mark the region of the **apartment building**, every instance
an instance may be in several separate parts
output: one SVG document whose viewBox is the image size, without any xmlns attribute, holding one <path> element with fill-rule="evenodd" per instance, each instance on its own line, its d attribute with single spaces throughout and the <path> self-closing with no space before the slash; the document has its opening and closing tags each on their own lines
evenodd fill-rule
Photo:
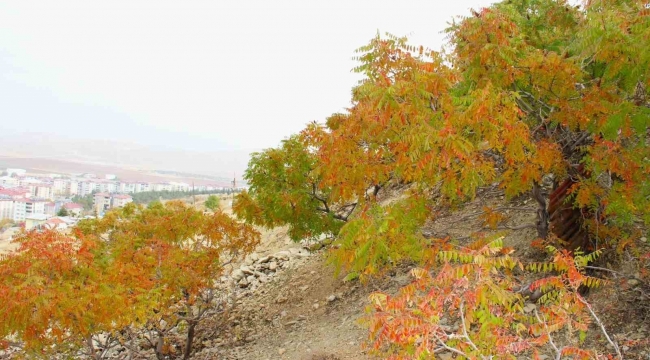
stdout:
<svg viewBox="0 0 650 360">
<path fill-rule="evenodd" d="M 14 201 L 10 196 L 4 195 L 0 195 L 0 220 L 5 219 L 12 219 L 13 221 L 14 209 Z"/>
<path fill-rule="evenodd" d="M 69 179 L 61 178 L 57 178 L 53 180 L 52 187 L 53 196 L 65 196 L 70 195 L 69 192 L 69 185 L 72 181 Z"/>
<path fill-rule="evenodd" d="M 110 209 L 111 203 L 111 195 L 107 193 L 95 193 L 93 199 L 93 210 L 99 215 L 103 215 L 106 211 Z"/>
<path fill-rule="evenodd" d="M 39 199 L 33 198 L 35 199 L 26 199 L 25 202 L 25 210 L 27 215 L 40 214 L 45 214 L 45 206 L 47 202 L 43 199 Z"/>
<path fill-rule="evenodd" d="M 131 202 L 132 202 L 132 197 L 129 195 L 113 195 L 112 198 L 112 208 L 117 208 L 122 207 Z"/>
<path fill-rule="evenodd" d="M 52 185 L 48 184 L 39 184 L 35 186 L 35 190 L 33 195 L 36 197 L 46 199 L 52 199 L 54 198 L 53 189 Z"/>
<path fill-rule="evenodd" d="M 56 206 L 55 202 L 53 202 L 49 201 L 51 202 L 46 202 L 44 206 L 44 214 L 45 214 L 51 217 L 56 215 Z"/>
<path fill-rule="evenodd" d="M 0 178 L 0 186 L 9 187 L 15 187 L 19 186 L 19 179 L 15 177 L 7 176 L 3 176 L 1 177 Z"/>
<path fill-rule="evenodd" d="M 20 222 L 25 221 L 25 218 L 27 214 L 26 209 L 26 204 L 28 200 L 26 199 L 17 199 L 19 200 L 14 200 L 13 205 L 13 221 L 16 222 Z"/>
</svg>

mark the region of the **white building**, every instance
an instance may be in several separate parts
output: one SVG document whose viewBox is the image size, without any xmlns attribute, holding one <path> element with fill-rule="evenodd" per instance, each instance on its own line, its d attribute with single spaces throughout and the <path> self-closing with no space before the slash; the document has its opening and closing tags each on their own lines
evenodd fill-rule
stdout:
<svg viewBox="0 0 650 360">
<path fill-rule="evenodd" d="M 124 194 L 131 194 L 135 192 L 135 184 L 133 183 L 121 182 L 118 187 L 117 193 L 118 192 Z"/>
<path fill-rule="evenodd" d="M 83 181 L 79 184 L 80 186 L 78 192 L 79 197 L 80 196 L 85 196 L 90 194 L 97 189 L 96 183 L 92 181 Z"/>
<path fill-rule="evenodd" d="M 51 202 L 46 202 L 44 206 L 44 213 L 49 216 L 55 216 L 56 214 L 56 204 L 57 203 L 49 201 Z"/>
<path fill-rule="evenodd" d="M 0 195 L 0 220 L 5 219 L 12 219 L 13 221 L 14 215 L 14 201 L 11 197 L 3 195 Z"/>
<path fill-rule="evenodd" d="M 26 215 L 44 215 L 45 213 L 45 209 L 46 201 L 42 199 L 26 199 L 25 203 L 26 207 L 25 209 Z"/>
<path fill-rule="evenodd" d="M 19 178 L 19 186 L 29 188 L 35 187 L 37 185 L 42 183 L 42 181 L 38 179 L 30 177 L 22 177 L 24 178 Z"/>
<path fill-rule="evenodd" d="M 122 207 L 131 202 L 132 202 L 132 197 L 129 195 L 113 195 L 112 198 L 112 208 L 117 208 Z"/>
<path fill-rule="evenodd" d="M 153 184 L 153 191 L 172 191 L 172 185 L 168 183 L 155 183 L 157 184 Z"/>
<path fill-rule="evenodd" d="M 70 195 L 69 192 L 70 179 L 62 178 L 58 178 L 53 180 L 52 187 L 53 196 L 65 196 Z"/>
<path fill-rule="evenodd" d="M 19 186 L 19 179 L 14 177 L 8 176 L 4 176 L 0 177 L 0 184 L 1 186 L 10 187 L 15 187 Z"/>
<path fill-rule="evenodd" d="M 45 199 L 52 199 L 54 198 L 53 189 L 52 185 L 46 184 L 40 184 L 36 186 L 35 187 L 35 191 L 34 196 Z"/>
<path fill-rule="evenodd" d="M 70 180 L 67 187 L 67 195 L 72 196 L 79 195 L 80 184 L 79 181 L 75 180 Z"/>
<path fill-rule="evenodd" d="M 26 204 L 28 200 L 26 199 L 20 199 L 18 200 L 14 200 L 13 205 L 13 221 L 16 222 L 20 222 L 25 221 L 25 218 L 27 214 L 26 211 Z"/>
<path fill-rule="evenodd" d="M 96 193 L 95 195 L 94 193 L 93 204 L 93 209 L 97 214 L 98 215 L 104 214 L 106 211 L 110 209 L 111 203 L 111 198 L 110 194 L 106 193 Z"/>
<path fill-rule="evenodd" d="M 148 183 L 136 183 L 135 186 L 135 191 L 136 193 L 143 192 L 151 191 L 150 184 Z"/>
<path fill-rule="evenodd" d="M 115 182 L 108 182 L 106 186 L 106 191 L 110 193 L 117 193 L 118 191 L 118 184 Z"/>
</svg>

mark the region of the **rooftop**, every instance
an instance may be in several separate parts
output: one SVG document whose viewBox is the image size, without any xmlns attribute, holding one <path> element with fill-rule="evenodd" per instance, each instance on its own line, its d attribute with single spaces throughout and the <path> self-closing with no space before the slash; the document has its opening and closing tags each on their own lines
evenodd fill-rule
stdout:
<svg viewBox="0 0 650 360">
<path fill-rule="evenodd" d="M 81 209 L 84 207 L 80 204 L 76 203 L 67 203 L 63 204 L 63 207 L 67 209 Z"/>
</svg>

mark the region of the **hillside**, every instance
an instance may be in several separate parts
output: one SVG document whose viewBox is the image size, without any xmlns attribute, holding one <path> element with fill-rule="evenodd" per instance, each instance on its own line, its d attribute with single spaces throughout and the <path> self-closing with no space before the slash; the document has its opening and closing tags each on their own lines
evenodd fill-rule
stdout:
<svg viewBox="0 0 650 360">
<path fill-rule="evenodd" d="M 349 359 L 430 360 L 617 360 L 650 359 L 650 57 L 650 8 L 646 0 L 592 0 L 579 3 L 557 0 L 506 0 L 480 8 L 447 23 L 445 45 L 438 50 L 397 35 L 378 33 L 355 51 L 353 72 L 361 78 L 349 93 L 349 107 L 307 124 L 274 147 L 251 153 L 243 178 L 249 186 L 221 203 L 203 198 L 115 206 L 101 217 L 83 220 L 69 234 L 44 230 L 20 234 L 18 251 L 0 257 L 0 312 L 9 320 L 0 322 L 0 357 L 185 360 L 232 359 L 338 360 Z M 148 150 L 104 141 L 91 151 L 68 155 L 100 166 L 131 166 L 142 171 L 192 177 L 227 169 L 210 163 L 211 154 L 161 150 L 156 157 Z M 36 214 L 36 202 L 3 198 L 1 210 L 8 214 L 9 206 Z M 247 84 L 246 107 L 259 108 L 260 86 L 267 78 Z M 51 159 L 71 151 L 58 146 Z M 283 100 L 289 118 L 291 107 Z"/>
<path fill-rule="evenodd" d="M 286 251 L 289 255 L 288 265 L 280 270 L 266 283 L 256 282 L 252 289 L 235 287 L 237 303 L 225 319 L 214 319 L 202 328 L 202 349 L 195 353 L 194 358 L 207 360 L 217 358 L 250 360 L 259 359 L 314 360 L 375 359 L 367 347 L 368 331 L 359 321 L 366 315 L 364 310 L 369 304 L 368 296 L 376 290 L 396 294 L 399 289 L 412 281 L 409 271 L 414 265 L 407 262 L 367 283 L 344 281 L 345 273 L 335 277 L 333 268 L 327 264 L 328 250 L 315 251 L 310 256 L 296 255 L 303 246 L 291 242 L 282 228 L 264 232 L 263 240 L 254 257 L 262 257 Z M 650 354 L 650 305 L 650 285 L 605 272 L 593 275 L 612 280 L 612 286 L 599 290 L 592 290 L 586 297 L 602 320 L 609 333 L 621 344 L 625 359 L 646 359 Z M 514 227 L 534 222 L 535 214 L 530 205 L 532 199 L 523 198 L 510 202 L 504 202 L 502 192 L 489 187 L 473 202 L 456 211 L 450 211 L 428 224 L 422 231 L 427 233 L 445 234 L 455 239 L 467 239 L 478 233 L 503 233 L 503 231 L 486 229 L 478 216 L 484 206 L 507 207 L 511 216 L 509 224 Z M 539 261 L 547 256 L 543 251 L 529 246 L 536 236 L 534 229 L 506 231 L 505 245 L 515 247 L 514 255 L 529 261 Z M 590 324 L 593 335 L 587 339 L 594 346 L 604 351 L 611 350 L 603 337 L 599 335 L 595 324 Z M 614 268 L 622 274 L 635 276 L 639 264 L 635 262 L 618 262 Z M 438 354 L 441 359 L 453 359 L 451 352 Z M 547 347 L 545 354 L 553 358 L 552 350 Z M 396 194 L 384 201 L 395 199 Z"/>
<path fill-rule="evenodd" d="M 45 157 L 13 157 L 0 155 L 0 168 L 21 168 L 26 170 L 31 173 L 40 173 L 45 174 L 50 173 L 71 174 L 92 173 L 101 177 L 106 174 L 116 175 L 120 179 L 126 181 L 160 182 L 169 181 L 173 181 L 191 183 L 198 185 L 216 185 L 225 187 L 230 186 L 231 179 L 223 178 L 213 179 L 204 177 L 178 174 L 160 173 L 153 171 L 139 169 L 135 167 L 99 164 L 87 162 L 81 162 L 69 160 L 61 160 Z"/>
<path fill-rule="evenodd" d="M 232 179 L 233 173 L 240 177 L 245 168 L 252 149 L 238 149 L 206 151 L 194 151 L 169 147 L 154 147 L 126 141 L 103 139 L 80 139 L 51 134 L 31 133 L 18 133 L 14 134 L 0 134 L 0 167 L 13 166 L 48 172 L 54 171 L 89 172 L 120 174 L 126 179 L 138 181 L 138 177 L 145 176 L 149 179 L 156 179 L 163 175 L 175 178 L 192 178 L 197 176 L 179 174 L 198 174 L 209 177 L 222 177 L 226 183 Z M 163 174 L 155 171 L 168 172 Z"/>
</svg>

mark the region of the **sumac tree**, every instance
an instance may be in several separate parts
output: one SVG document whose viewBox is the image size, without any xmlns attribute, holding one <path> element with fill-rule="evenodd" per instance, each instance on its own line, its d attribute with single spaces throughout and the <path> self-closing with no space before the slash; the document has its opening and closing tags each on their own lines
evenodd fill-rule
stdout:
<svg viewBox="0 0 650 360">
<path fill-rule="evenodd" d="M 235 213 L 257 224 L 270 226 L 290 224 L 293 239 L 330 230 L 335 233 L 348 218 L 335 210 L 356 203 L 355 212 L 372 211 L 377 193 L 388 184 L 411 184 L 407 196 L 441 193 L 443 205 L 473 198 L 478 187 L 497 182 L 508 198 L 531 192 L 539 205 L 537 230 L 543 238 L 549 233 L 547 199 L 540 186 L 545 177 L 557 183 L 569 176 L 576 181 L 567 191 L 573 206 L 585 209 L 585 225 L 598 246 L 619 239 L 634 237 L 630 227 L 638 220 L 650 225 L 650 201 L 648 129 L 650 122 L 650 107 L 645 92 L 649 84 L 650 50 L 645 45 L 650 34 L 650 17 L 643 1 L 588 1 L 581 9 L 559 0 L 513 0 L 495 4 L 453 24 L 448 28 L 449 50 L 438 52 L 408 44 L 406 39 L 392 36 L 376 37 L 358 51 L 359 66 L 354 69 L 365 76 L 352 91 L 352 106 L 344 113 L 333 114 L 324 124 L 312 123 L 278 147 L 253 156 L 246 176 L 252 189 L 239 198 Z"/>
<path fill-rule="evenodd" d="M 182 203 L 173 201 L 165 204 L 157 203 L 148 207 L 132 204 L 108 213 L 101 219 L 82 221 L 70 236 L 51 231 L 27 233 L 18 238 L 20 249 L 0 260 L 0 308 L 7 320 L 0 325 L 0 336 L 20 345 L 29 353 L 44 355 L 48 352 L 75 351 L 83 346 L 87 355 L 101 359 L 106 349 L 98 349 L 97 335 L 116 338 L 126 328 L 150 333 L 149 339 L 158 358 L 162 359 L 173 350 L 167 339 L 168 331 L 183 323 L 188 332 L 184 347 L 184 358 L 189 358 L 195 328 L 211 302 L 215 290 L 213 284 L 223 270 L 224 264 L 251 251 L 259 241 L 259 233 L 247 225 L 239 223 L 220 211 L 207 215 Z"/>
<path fill-rule="evenodd" d="M 391 302 L 381 296 L 372 329 L 381 345 L 395 346 L 399 355 L 423 354 L 423 359 L 441 348 L 469 358 L 489 357 L 499 350 L 525 351 L 544 343 L 552 344 L 559 356 L 570 355 L 585 358 L 591 355 L 577 348 L 575 340 L 559 348 L 551 340 L 552 334 L 562 327 L 584 330 L 574 319 L 596 318 L 577 292 L 575 284 L 591 285 L 579 267 L 567 263 L 583 259 L 558 250 L 551 268 L 562 274 L 537 284 L 556 287 L 556 301 L 547 296 L 537 316 L 521 311 L 522 298 L 511 289 L 518 275 L 510 272 L 518 262 L 499 255 L 494 248 L 481 246 L 457 252 L 452 259 L 444 258 L 457 244 L 445 239 L 426 239 L 419 233 L 421 225 L 435 213 L 429 209 L 473 199 L 479 187 L 497 183 L 508 198 L 530 193 L 538 205 L 537 235 L 554 239 L 550 228 L 545 181 L 556 187 L 565 179 L 571 179 L 566 206 L 578 208 L 582 224 L 594 241 L 580 245 L 598 250 L 609 246 L 628 247 L 650 223 L 650 149 L 649 145 L 650 103 L 645 91 L 650 85 L 650 11 L 645 0 L 590 0 L 577 7 L 563 0 L 508 0 L 490 6 L 452 23 L 447 30 L 448 46 L 440 52 L 409 44 L 405 38 L 379 35 L 357 51 L 359 64 L 354 70 L 364 77 L 352 90 L 351 106 L 343 113 L 334 114 L 322 124 L 312 123 L 278 147 L 253 156 L 246 176 L 252 189 L 238 198 L 235 213 L 249 221 L 262 226 L 289 225 L 294 239 L 330 231 L 338 236 L 330 261 L 356 275 L 369 275 L 402 259 L 415 260 L 432 267 L 443 257 L 440 271 L 428 274 L 420 290 L 435 289 L 432 294 L 415 297 L 413 288 Z M 406 185 L 398 202 L 383 201 L 377 195 L 390 184 Z M 445 311 L 468 329 L 448 331 L 437 322 Z M 481 218 L 495 227 L 503 216 L 490 207 Z M 355 203 L 352 216 L 337 211 Z"/>
</svg>

